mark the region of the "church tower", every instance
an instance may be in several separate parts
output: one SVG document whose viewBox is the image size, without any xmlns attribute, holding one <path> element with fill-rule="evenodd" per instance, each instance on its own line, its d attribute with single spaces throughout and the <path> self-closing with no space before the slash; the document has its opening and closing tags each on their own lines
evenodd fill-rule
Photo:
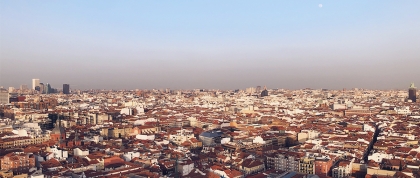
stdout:
<svg viewBox="0 0 420 178">
<path fill-rule="evenodd" d="M 65 130 L 61 125 L 61 119 L 59 114 L 58 123 L 58 124 L 56 123 L 54 128 L 50 134 L 50 136 L 51 140 L 55 142 L 58 145 L 60 145 L 61 141 L 66 139 L 66 134 Z"/>
</svg>

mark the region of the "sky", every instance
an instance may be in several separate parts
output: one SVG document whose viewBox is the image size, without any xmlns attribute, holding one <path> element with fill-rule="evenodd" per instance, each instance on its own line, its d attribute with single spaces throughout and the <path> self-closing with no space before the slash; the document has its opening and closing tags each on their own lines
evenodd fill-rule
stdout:
<svg viewBox="0 0 420 178">
<path fill-rule="evenodd" d="M 69 83 L 72 89 L 149 89 L 156 88 L 189 89 L 201 88 L 212 89 L 243 89 L 248 87 L 265 86 L 269 88 L 299 89 L 303 88 L 326 89 L 358 88 L 375 89 L 406 89 L 412 81 L 420 86 L 420 0 L 397 1 L 393 0 L 351 1 L 324 0 L 282 1 L 275 0 L 253 1 L 246 0 L 154 1 L 52 1 L 44 0 L 40 1 L 2 0 L 0 4 L 0 87 L 18 87 L 23 84 L 31 86 L 31 80 L 38 77 L 42 83 L 50 83 L 52 87 L 61 89 L 64 83 Z"/>
</svg>

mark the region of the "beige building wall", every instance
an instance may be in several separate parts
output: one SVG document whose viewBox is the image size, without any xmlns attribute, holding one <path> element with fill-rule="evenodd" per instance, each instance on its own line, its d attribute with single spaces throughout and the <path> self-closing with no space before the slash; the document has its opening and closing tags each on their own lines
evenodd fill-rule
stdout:
<svg viewBox="0 0 420 178">
<path fill-rule="evenodd" d="M 367 174 L 372 175 L 390 176 L 391 178 L 394 174 L 395 176 L 396 171 L 384 170 L 376 169 L 368 168 L 367 170 Z"/>
</svg>

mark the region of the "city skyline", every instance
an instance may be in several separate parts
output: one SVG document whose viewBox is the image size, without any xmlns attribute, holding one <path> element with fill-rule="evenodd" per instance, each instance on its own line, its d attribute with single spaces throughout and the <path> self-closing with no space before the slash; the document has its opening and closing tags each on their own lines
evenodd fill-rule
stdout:
<svg viewBox="0 0 420 178">
<path fill-rule="evenodd" d="M 250 86 L 242 88 L 230 88 L 226 89 L 214 88 L 172 88 L 168 87 L 152 88 L 131 88 L 127 89 L 127 88 L 123 89 L 109 88 L 111 89 L 101 88 L 88 88 L 86 89 L 74 87 L 72 84 L 70 88 L 70 84 L 66 83 L 61 84 L 56 86 L 63 86 L 61 87 L 54 87 L 54 88 L 59 90 L 64 91 L 65 86 L 67 86 L 67 90 L 65 91 L 74 90 L 152 90 L 150 89 L 157 90 L 165 90 L 169 89 L 174 90 L 194 90 L 198 89 L 211 90 L 244 90 L 244 91 L 249 89 L 252 88 L 256 91 L 260 91 L 274 89 L 295 90 L 302 90 L 306 89 L 319 90 L 323 89 L 332 90 L 352 90 L 356 89 L 367 90 L 385 90 L 383 91 L 392 90 L 398 90 L 415 89 L 417 92 L 417 87 L 414 87 L 416 83 L 412 82 L 405 88 L 401 88 L 383 89 L 361 88 L 356 87 L 350 88 L 310 88 L 312 87 L 296 88 L 292 89 L 288 88 L 274 87 L 270 87 L 264 86 L 264 89 L 258 89 L 261 85 Z M 22 90 L 21 86 L 27 86 L 26 84 L 22 84 L 18 86 L 20 87 L 8 86 L 0 86 L 1 88 L 5 88 L 5 89 L 9 88 L 18 89 Z M 40 84 L 44 84 L 43 83 L 42 81 L 41 83 L 39 78 L 35 79 L 32 79 L 32 88 L 37 87 L 33 85 L 35 80 L 39 83 L 37 86 Z M 52 83 L 45 83 L 52 86 L 55 86 L 50 84 Z"/>
<path fill-rule="evenodd" d="M 213 1 L 189 2 L 139 2 L 133 1 L 121 2 L 105 1 L 99 5 L 94 2 L 14 1 L 1 1 L 0 10 L 0 86 L 17 88 L 23 84 L 30 86 L 31 78 L 38 78 L 58 88 L 68 82 L 72 88 L 85 89 L 147 89 L 158 88 L 191 89 L 197 88 L 242 89 L 266 84 L 268 88 L 280 88 L 291 89 L 314 88 L 341 89 L 345 88 L 388 89 L 406 89 L 408 84 L 412 82 L 420 85 L 420 58 L 420 13 L 416 7 L 420 5 L 419 1 L 398 1 L 340 2 L 323 0 L 318 2 L 310 1 L 299 2 Z"/>
</svg>

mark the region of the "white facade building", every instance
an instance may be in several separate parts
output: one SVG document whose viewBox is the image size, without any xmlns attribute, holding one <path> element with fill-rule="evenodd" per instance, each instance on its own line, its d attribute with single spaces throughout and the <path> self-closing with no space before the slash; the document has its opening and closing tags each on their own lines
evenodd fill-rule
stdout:
<svg viewBox="0 0 420 178">
<path fill-rule="evenodd" d="M 378 163 L 381 163 L 382 161 L 382 159 L 393 159 L 394 156 L 391 154 L 389 154 L 377 152 L 375 153 L 374 153 L 368 156 L 368 160 L 372 160 Z"/>
<path fill-rule="evenodd" d="M 411 113 L 410 109 L 407 105 L 406 107 L 395 107 L 394 110 L 398 113 L 396 114 L 406 115 L 410 115 Z"/>
<path fill-rule="evenodd" d="M 77 149 L 74 149 L 74 156 L 84 157 L 85 156 L 89 155 L 89 150 L 83 150 L 79 148 L 75 148 Z"/>
<path fill-rule="evenodd" d="M 353 164 L 355 159 L 354 158 L 350 161 L 341 161 L 337 167 L 333 168 L 332 173 L 333 171 L 333 178 L 342 178 L 349 177 L 351 175 Z"/>
<path fill-rule="evenodd" d="M 38 79 L 32 79 L 32 89 L 35 90 L 35 87 L 40 85 L 40 80 Z"/>
<path fill-rule="evenodd" d="M 264 144 L 266 143 L 261 136 L 258 136 L 253 139 L 253 143 L 255 144 L 256 143 L 265 145 Z"/>
<path fill-rule="evenodd" d="M 182 130 L 178 130 L 177 129 L 176 134 L 171 134 L 169 137 L 169 141 L 172 141 L 178 144 L 180 144 L 192 138 L 196 138 L 194 137 L 194 133 L 191 130 L 183 129 Z"/>
<path fill-rule="evenodd" d="M 50 151 L 54 154 L 54 158 L 60 160 L 64 160 L 68 158 L 68 151 L 63 150 L 58 148 L 57 146 L 52 146 L 54 147 L 50 147 Z"/>
<path fill-rule="evenodd" d="M 136 151 L 129 151 L 131 152 L 127 152 L 122 155 L 122 157 L 126 162 L 127 160 L 127 162 L 132 160 L 133 158 L 140 157 L 140 153 Z"/>
<path fill-rule="evenodd" d="M 194 169 L 194 163 L 191 161 L 187 160 L 185 161 L 179 161 L 178 164 L 178 171 L 180 172 L 182 176 L 186 176 L 187 175 Z"/>
</svg>

